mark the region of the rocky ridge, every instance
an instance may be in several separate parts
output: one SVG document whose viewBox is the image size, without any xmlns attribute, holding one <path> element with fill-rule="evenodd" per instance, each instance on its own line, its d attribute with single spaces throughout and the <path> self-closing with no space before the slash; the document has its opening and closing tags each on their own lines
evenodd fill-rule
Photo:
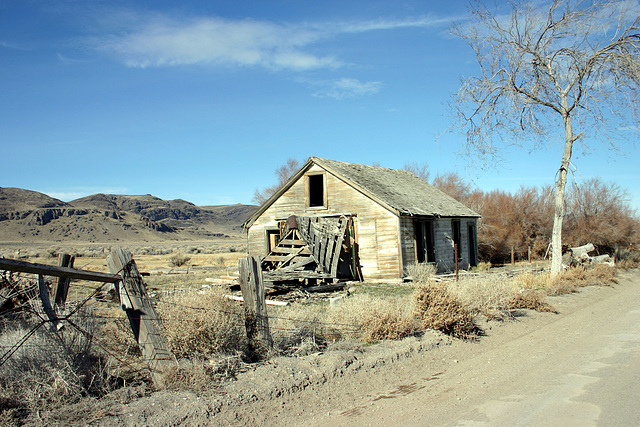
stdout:
<svg viewBox="0 0 640 427">
<path fill-rule="evenodd" d="M 97 194 L 66 202 L 59 200 L 38 192 L 16 188 L 0 188 L 0 241 L 7 242 L 73 241 L 96 242 L 131 241 L 196 240 L 214 238 L 237 237 L 242 235 L 241 224 L 257 207 L 250 205 L 239 205 L 199 207 L 183 199 L 166 200 L 150 195 L 119 195 Z"/>
</svg>

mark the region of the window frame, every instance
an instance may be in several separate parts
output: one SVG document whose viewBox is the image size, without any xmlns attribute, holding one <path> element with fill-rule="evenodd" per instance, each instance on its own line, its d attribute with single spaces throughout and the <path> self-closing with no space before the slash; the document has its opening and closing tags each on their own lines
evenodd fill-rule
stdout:
<svg viewBox="0 0 640 427">
<path fill-rule="evenodd" d="M 305 175 L 305 208 L 310 209 L 328 209 L 327 184 L 327 179 L 326 172 L 313 172 Z M 322 205 L 312 205 L 311 202 L 317 198 L 312 196 L 312 192 L 317 187 L 312 188 L 312 177 L 317 177 L 322 176 Z"/>
</svg>

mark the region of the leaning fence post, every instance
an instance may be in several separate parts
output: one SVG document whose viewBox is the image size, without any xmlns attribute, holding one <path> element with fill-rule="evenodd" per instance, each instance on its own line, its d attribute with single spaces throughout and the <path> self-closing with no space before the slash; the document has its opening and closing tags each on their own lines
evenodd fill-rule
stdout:
<svg viewBox="0 0 640 427">
<path fill-rule="evenodd" d="M 239 260 L 240 284 L 244 302 L 245 318 L 245 325 L 247 333 L 249 352 L 252 356 L 256 356 L 261 352 L 272 347 L 272 342 L 269 327 L 265 298 L 265 291 L 262 274 L 260 257 L 246 257 Z"/>
<path fill-rule="evenodd" d="M 121 275 L 122 280 L 114 284 L 123 308 L 127 315 L 135 337 L 142 351 L 143 356 L 149 366 L 154 384 L 160 387 L 164 384 L 162 373 L 167 369 L 176 365 L 175 357 L 171 352 L 168 344 L 161 332 L 159 319 L 147 294 L 145 285 L 130 252 L 114 247 L 107 258 L 107 264 L 111 273 Z"/>
<path fill-rule="evenodd" d="M 52 295 L 54 298 L 54 304 L 58 306 L 63 306 L 66 302 L 70 280 L 68 277 L 61 276 L 57 278 L 52 290 Z M 69 267 L 74 268 L 74 263 L 75 257 L 68 254 L 58 254 L 58 263 L 60 267 Z"/>
</svg>

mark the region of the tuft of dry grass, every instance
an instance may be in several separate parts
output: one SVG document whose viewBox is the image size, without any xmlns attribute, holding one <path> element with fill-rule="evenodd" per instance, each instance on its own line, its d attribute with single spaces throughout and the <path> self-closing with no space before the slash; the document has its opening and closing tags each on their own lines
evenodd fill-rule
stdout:
<svg viewBox="0 0 640 427">
<path fill-rule="evenodd" d="M 521 274 L 519 274 L 514 278 L 515 286 L 523 289 L 530 290 L 535 290 L 548 289 L 553 285 L 553 280 L 549 271 L 535 272 L 530 271 L 526 271 Z"/>
<path fill-rule="evenodd" d="M 327 324 L 324 333 L 328 340 L 351 339 L 358 339 L 367 342 L 374 342 L 389 339 L 399 339 L 414 333 L 418 326 L 413 316 L 410 299 L 406 297 L 396 297 L 378 298 L 369 294 L 355 294 L 329 309 L 326 320 Z"/>
<path fill-rule="evenodd" d="M 467 339 L 475 338 L 478 334 L 478 329 L 473 321 L 473 316 L 470 310 L 447 288 L 447 284 L 443 282 L 439 283 L 432 281 L 419 285 L 414 295 L 414 313 L 422 328 L 435 329 L 458 338 Z"/>
<path fill-rule="evenodd" d="M 207 358 L 215 355 L 232 354 L 246 350 L 246 337 L 244 327 L 244 315 L 240 305 L 224 297 L 214 289 L 205 291 L 190 290 L 162 296 L 157 307 L 157 312 L 162 321 L 162 328 L 173 353 L 179 358 L 203 357 Z"/>
<path fill-rule="evenodd" d="M 476 266 L 472 268 L 472 271 L 477 272 L 486 272 L 490 270 L 492 266 L 491 262 L 479 262 Z"/>
<path fill-rule="evenodd" d="M 327 311 L 326 306 L 319 304 L 303 304 L 295 303 L 284 307 L 268 307 L 269 323 L 274 347 L 274 351 L 284 354 L 290 354 L 301 355 L 317 351 L 323 344 L 325 340 L 325 333 L 324 333 Z"/>
<path fill-rule="evenodd" d="M 171 256 L 169 260 L 170 266 L 175 267 L 181 267 L 186 265 L 191 259 L 191 257 L 186 255 L 182 253 L 176 253 Z"/>
<path fill-rule="evenodd" d="M 426 283 L 435 278 L 437 270 L 436 266 L 431 263 L 414 263 L 416 264 L 411 264 L 406 267 L 406 274 L 413 279 L 414 282 L 419 283 Z"/>
<path fill-rule="evenodd" d="M 531 290 L 523 289 L 512 294 L 509 300 L 509 309 L 523 309 L 534 310 L 540 312 L 548 312 L 557 313 L 557 310 L 550 304 L 544 301 L 546 294 L 540 290 Z"/>
<path fill-rule="evenodd" d="M 516 286 L 514 281 L 501 274 L 483 274 L 485 275 L 462 276 L 458 282 L 448 282 L 449 291 L 455 294 L 456 298 L 474 315 L 481 314 L 493 319 L 499 319 L 505 317 L 506 313 L 509 308 L 509 300 Z"/>
<path fill-rule="evenodd" d="M 164 385 L 166 389 L 184 389 L 198 391 L 210 389 L 213 383 L 235 378 L 243 364 L 241 359 L 238 355 L 214 359 L 201 359 L 197 358 L 189 359 L 179 359 L 177 366 L 171 368 L 163 373 Z"/>
<path fill-rule="evenodd" d="M 558 295 L 576 292 L 579 287 L 590 286 L 609 285 L 616 283 L 615 274 L 615 268 L 604 264 L 599 264 L 586 267 L 581 266 L 573 267 L 566 270 L 556 277 L 547 288 L 548 292 L 553 295 Z"/>
<path fill-rule="evenodd" d="M 57 332 L 48 331 L 46 326 L 38 327 L 24 344 L 20 346 L 0 368 L 0 413 L 10 411 L 9 417 L 17 417 L 15 421 L 31 412 L 49 409 L 77 402 L 82 398 L 88 396 L 99 397 L 109 392 L 113 386 L 106 359 L 95 351 L 92 338 L 97 329 L 97 325 L 91 311 L 83 309 L 74 318 L 74 322 L 83 332 L 69 325 Z M 40 323 L 40 318 L 24 318 L 16 321 L 2 330 L 0 337 L 0 347 L 8 349 L 17 344 L 35 327 Z"/>
</svg>

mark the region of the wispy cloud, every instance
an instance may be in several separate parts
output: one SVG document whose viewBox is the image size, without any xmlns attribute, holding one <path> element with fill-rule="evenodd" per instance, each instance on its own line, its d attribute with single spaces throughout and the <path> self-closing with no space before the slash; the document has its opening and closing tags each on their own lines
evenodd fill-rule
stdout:
<svg viewBox="0 0 640 427">
<path fill-rule="evenodd" d="M 111 53 L 130 67 L 142 67 L 200 64 L 213 64 L 239 66 L 256 66 L 273 69 L 307 70 L 317 68 L 334 68 L 341 64 L 332 56 L 320 56 L 307 52 L 302 49 L 322 37 L 320 33 L 299 27 L 278 25 L 268 22 L 249 20 L 236 21 L 219 18 L 200 18 L 188 20 L 155 19 L 139 28 L 124 34 L 101 40 L 97 46 L 101 50 Z"/>
<path fill-rule="evenodd" d="M 428 18 L 401 20 L 380 20 L 344 23 L 300 24 L 285 24 L 247 19 L 243 20 L 232 20 L 219 17 L 177 18 L 156 15 L 130 20 L 136 23 L 127 30 L 121 28 L 117 35 L 93 40 L 94 48 L 110 53 L 130 67 L 149 67 L 203 64 L 234 66 L 253 66 L 271 69 L 285 69 L 300 71 L 324 68 L 337 68 L 344 64 L 334 56 L 312 53 L 310 47 L 317 42 L 345 33 L 357 33 L 413 27 L 424 27 L 442 24 L 451 20 L 447 19 Z"/>
<path fill-rule="evenodd" d="M 315 86 L 320 86 L 321 88 L 312 95 L 316 97 L 341 99 L 372 95 L 378 92 L 382 88 L 382 83 L 377 81 L 362 82 L 357 79 L 351 78 L 342 78 L 337 80 L 307 81 L 307 82 Z"/>
</svg>

